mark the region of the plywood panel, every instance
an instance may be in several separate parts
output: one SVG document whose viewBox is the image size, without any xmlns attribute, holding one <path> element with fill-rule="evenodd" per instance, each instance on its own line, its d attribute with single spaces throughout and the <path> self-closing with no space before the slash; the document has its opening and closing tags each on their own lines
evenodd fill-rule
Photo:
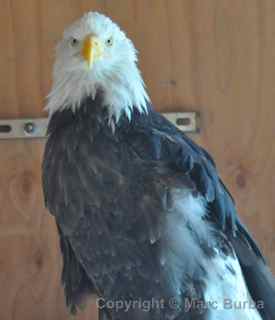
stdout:
<svg viewBox="0 0 275 320">
<path fill-rule="evenodd" d="M 51 82 L 51 70 L 54 54 L 53 50 L 65 26 L 87 10 L 98 10 L 107 14 L 120 23 L 134 41 L 139 51 L 141 68 L 151 96 L 156 108 L 161 111 L 194 110 L 201 113 L 202 121 L 201 133 L 192 137 L 205 146 L 214 156 L 223 177 L 236 199 L 241 215 L 259 241 L 275 271 L 275 216 L 273 212 L 274 204 L 275 180 L 272 174 L 275 169 L 274 126 L 275 110 L 273 104 L 275 100 L 275 47 L 274 43 L 275 25 L 275 3 L 271 0 L 171 0 L 24 0 L 0 0 L 0 28 L 1 44 L 0 67 L 0 117 L 39 116 L 43 115 L 44 98 L 49 90 Z M 69 318 L 64 305 L 63 291 L 59 283 L 61 264 L 56 231 L 53 219 L 43 208 L 40 174 L 40 166 L 44 141 L 0 141 L 0 320 L 64 320 Z M 95 319 L 96 310 L 93 305 L 89 305 L 88 309 L 76 319 Z"/>
</svg>

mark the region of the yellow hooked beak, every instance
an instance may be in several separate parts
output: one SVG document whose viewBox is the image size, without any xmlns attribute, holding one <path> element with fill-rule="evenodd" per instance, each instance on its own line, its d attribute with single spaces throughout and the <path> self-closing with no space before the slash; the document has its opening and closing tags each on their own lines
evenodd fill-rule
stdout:
<svg viewBox="0 0 275 320">
<path fill-rule="evenodd" d="M 98 38 L 93 36 L 87 36 L 84 40 L 82 50 L 82 52 L 81 52 L 84 59 L 87 63 L 87 65 L 89 69 L 92 69 L 93 65 L 95 61 L 100 59 L 103 55 L 103 48 L 102 44 Z"/>
</svg>

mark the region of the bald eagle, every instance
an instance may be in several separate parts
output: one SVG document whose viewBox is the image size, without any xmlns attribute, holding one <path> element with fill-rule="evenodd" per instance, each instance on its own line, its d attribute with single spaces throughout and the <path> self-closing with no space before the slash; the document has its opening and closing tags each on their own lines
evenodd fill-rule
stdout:
<svg viewBox="0 0 275 320">
<path fill-rule="evenodd" d="M 233 199 L 218 175 L 214 161 L 205 150 L 193 142 L 153 108 L 137 65 L 137 53 L 133 44 L 119 27 L 107 17 L 99 13 L 89 12 L 65 30 L 63 40 L 57 45 L 53 86 L 48 98 L 47 108 L 49 115 L 48 137 L 43 160 L 43 187 L 46 206 L 56 220 L 64 262 L 62 277 L 67 304 L 71 311 L 75 312 L 88 295 L 97 294 L 101 302 L 99 306 L 101 319 L 130 319 L 227 320 L 240 319 L 244 320 L 275 319 L 275 290 L 274 279 L 257 245 L 238 216 Z"/>
</svg>

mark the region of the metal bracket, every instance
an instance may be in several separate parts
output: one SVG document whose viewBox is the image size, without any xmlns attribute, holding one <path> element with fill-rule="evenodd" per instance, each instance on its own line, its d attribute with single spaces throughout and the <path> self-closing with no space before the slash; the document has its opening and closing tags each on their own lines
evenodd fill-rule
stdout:
<svg viewBox="0 0 275 320">
<path fill-rule="evenodd" d="M 48 120 L 47 118 L 41 118 L 33 119 L 27 118 L 29 119 L 18 119 L 4 120 L 0 120 L 0 139 L 15 139 L 36 138 L 44 138 L 46 135 Z"/>
<path fill-rule="evenodd" d="M 45 138 L 48 122 L 48 118 L 40 118 L 34 119 L 29 118 L 25 119 L 14 119 L 0 120 L 0 139 L 16 139 Z M 184 132 L 198 132 L 197 118 L 197 114 L 194 112 L 181 112 L 179 113 L 163 113 L 164 116 L 181 130 Z"/>
<path fill-rule="evenodd" d="M 198 122 L 198 113 L 194 112 L 170 112 L 168 113 L 163 113 L 163 115 L 179 129 L 184 132 L 191 133 L 195 133 L 199 131 Z"/>
</svg>

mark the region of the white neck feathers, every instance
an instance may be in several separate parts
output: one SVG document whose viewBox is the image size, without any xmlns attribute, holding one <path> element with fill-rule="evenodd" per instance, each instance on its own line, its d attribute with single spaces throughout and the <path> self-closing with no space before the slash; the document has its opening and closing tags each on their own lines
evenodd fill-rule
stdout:
<svg viewBox="0 0 275 320">
<path fill-rule="evenodd" d="M 149 99 L 145 89 L 143 80 L 135 62 L 121 65 L 111 71 L 105 72 L 102 69 L 100 73 L 96 70 L 91 74 L 82 70 L 75 70 L 71 72 L 67 70 L 63 70 L 61 64 L 57 62 L 54 69 L 54 81 L 52 89 L 48 97 L 48 102 L 46 108 L 51 116 L 56 111 L 70 108 L 74 111 L 81 107 L 82 100 L 89 96 L 95 98 L 97 91 L 100 90 L 104 93 L 103 104 L 109 108 L 109 112 L 110 118 L 117 122 L 124 112 L 130 121 L 133 108 L 137 108 L 141 112 L 146 112 Z"/>
</svg>

